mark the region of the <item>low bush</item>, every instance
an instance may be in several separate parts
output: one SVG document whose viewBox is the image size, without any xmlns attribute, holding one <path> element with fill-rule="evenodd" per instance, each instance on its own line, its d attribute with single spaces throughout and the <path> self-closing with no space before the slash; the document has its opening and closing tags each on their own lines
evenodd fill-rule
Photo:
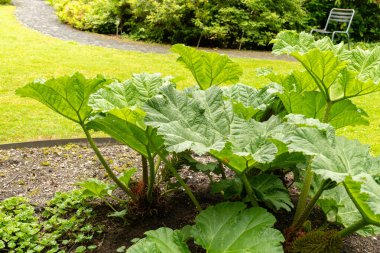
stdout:
<svg viewBox="0 0 380 253">
<path fill-rule="evenodd" d="M 128 38 L 164 43 L 183 43 L 191 45 L 237 48 L 267 48 L 270 41 L 274 38 L 276 34 L 285 29 L 302 31 L 312 29 L 309 27 L 324 27 L 329 10 L 334 7 L 343 8 L 352 8 L 357 11 L 353 22 L 351 35 L 355 41 L 380 41 L 379 18 L 377 14 L 380 9 L 380 4 L 375 0 L 366 0 L 342 1 L 329 0 L 317 1 L 313 0 L 281 1 L 276 0 L 266 1 L 240 0 L 228 1 L 212 0 L 208 1 L 202 0 L 191 1 L 179 0 L 149 0 L 135 1 L 97 0 L 93 1 L 83 0 L 68 1 L 64 0 L 49 0 L 57 10 L 57 14 L 62 21 L 66 22 L 79 29 L 93 31 L 101 33 L 124 33 Z"/>
<path fill-rule="evenodd" d="M 71 25 L 76 28 L 81 30 L 85 30 L 97 32 L 102 33 L 111 33 L 116 31 L 118 23 L 117 20 L 117 12 L 115 4 L 111 1 L 107 0 L 96 0 L 92 1 L 78 0 L 69 1 L 65 0 L 49 0 L 54 7 L 57 11 L 57 14 L 60 20 Z"/>
<path fill-rule="evenodd" d="M 305 28 L 304 19 L 306 14 L 301 7 L 302 1 L 280 1 L 276 0 L 270 1 L 237 0 L 233 1 L 227 1 L 213 0 L 209 1 L 199 0 L 195 1 L 171 0 L 153 1 L 155 0 L 129 1 L 99 0 L 95 1 L 79 0 L 72 1 L 62 0 L 49 0 L 56 9 L 60 19 L 80 29 L 94 31 L 102 33 L 112 33 L 123 31 L 128 36 L 135 39 L 167 43 L 185 43 L 191 45 L 209 45 L 221 47 L 243 47 L 247 48 L 266 47 L 271 39 L 279 32 L 284 29 L 294 29 L 299 30 Z"/>
<path fill-rule="evenodd" d="M 0 0 L 0 5 L 10 4 L 12 0 Z"/>
</svg>

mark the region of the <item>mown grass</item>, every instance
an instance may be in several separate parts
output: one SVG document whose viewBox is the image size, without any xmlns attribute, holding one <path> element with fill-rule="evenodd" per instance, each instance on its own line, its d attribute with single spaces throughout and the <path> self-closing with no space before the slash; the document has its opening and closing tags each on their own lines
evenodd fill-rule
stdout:
<svg viewBox="0 0 380 253">
<path fill-rule="evenodd" d="M 81 130 L 73 123 L 61 117 L 33 100 L 18 97 L 14 94 L 16 89 L 37 78 L 49 78 L 72 74 L 78 71 L 89 77 L 99 74 L 123 80 L 128 79 L 132 73 L 148 72 L 153 73 L 157 72 L 167 75 L 184 78 L 178 84 L 180 88 L 192 85 L 193 81 L 189 73 L 183 66 L 176 62 L 176 55 L 170 54 L 163 55 L 159 54 L 134 52 L 83 45 L 73 42 L 62 41 L 39 33 L 24 27 L 14 18 L 14 6 L 0 6 L 0 116 L 0 143 L 4 143 L 46 139 L 83 137 Z M 358 101 L 363 108 L 369 112 L 372 122 L 370 127 L 347 128 L 340 132 L 353 138 L 359 138 L 362 142 L 371 144 L 375 153 L 380 153 L 380 138 L 377 134 L 380 122 L 379 111 L 376 100 L 376 95 Z M 287 72 L 299 66 L 293 62 L 276 61 L 253 59 L 233 59 L 243 67 L 244 73 L 240 82 L 255 86 L 262 86 L 269 82 L 263 78 L 256 76 L 256 68 L 261 67 L 271 67 L 277 72 Z"/>
</svg>

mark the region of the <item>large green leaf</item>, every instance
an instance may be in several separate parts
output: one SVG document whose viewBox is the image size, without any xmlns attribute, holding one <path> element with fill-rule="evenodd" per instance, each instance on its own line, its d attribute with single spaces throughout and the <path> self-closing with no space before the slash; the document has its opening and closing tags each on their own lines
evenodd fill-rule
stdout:
<svg viewBox="0 0 380 253">
<path fill-rule="evenodd" d="M 326 150 L 330 148 L 331 150 L 335 142 L 335 138 L 332 138 L 329 132 L 322 131 L 316 128 L 306 127 L 300 127 L 297 129 L 288 136 L 284 137 L 283 141 L 288 144 L 288 148 L 290 152 L 299 152 L 309 156 L 316 156 L 322 153 Z"/>
<path fill-rule="evenodd" d="M 116 108 L 124 108 L 136 105 L 138 103 L 139 99 L 137 88 L 126 81 L 122 83 L 118 82 L 113 82 L 108 86 L 101 89 L 95 93 L 91 95 L 89 100 L 89 104 L 93 109 L 94 111 L 105 112 L 109 111 Z"/>
<path fill-rule="evenodd" d="M 261 175 L 250 178 L 250 183 L 251 183 L 256 195 L 257 195 L 258 199 L 264 202 L 269 206 L 276 210 L 284 209 L 289 212 L 290 212 L 293 205 L 291 201 L 288 189 L 284 186 L 281 180 L 276 176 L 268 174 L 261 174 Z"/>
<path fill-rule="evenodd" d="M 359 175 L 364 171 L 368 173 L 372 173 L 370 170 L 372 167 L 373 160 L 369 153 L 369 146 L 361 144 L 356 140 L 349 140 L 343 137 L 336 137 L 336 146 L 326 146 L 313 160 L 312 166 L 314 173 L 318 174 L 325 179 L 330 179 L 338 183 L 344 181 L 346 177 Z"/>
<path fill-rule="evenodd" d="M 89 105 L 96 111 L 106 112 L 115 108 L 119 108 L 120 109 L 128 107 L 131 108 L 135 108 L 132 106 L 141 106 L 143 102 L 152 97 L 158 94 L 161 86 L 166 85 L 171 83 L 168 78 L 161 78 L 161 74 L 152 74 L 143 73 L 139 74 L 133 74 L 131 78 L 122 83 L 118 82 L 114 82 L 108 86 L 101 89 L 97 92 L 91 95 L 89 101 Z"/>
<path fill-rule="evenodd" d="M 311 76 L 314 80 L 319 90 L 324 94 L 326 101 L 331 99 L 329 91 L 330 88 L 336 81 L 341 71 L 346 68 L 347 62 L 341 60 L 331 51 L 322 51 L 319 49 L 313 49 L 302 55 L 300 52 L 293 52 L 291 55 L 297 59 Z"/>
<path fill-rule="evenodd" d="M 380 90 L 380 85 L 374 83 L 372 80 L 362 81 L 358 79 L 358 72 L 352 71 L 345 69 L 341 71 L 341 72 L 336 82 L 331 86 L 329 91 L 330 95 L 330 99 L 333 101 L 338 101 L 347 98 L 356 97 L 366 95 Z"/>
<path fill-rule="evenodd" d="M 220 88 L 214 87 L 204 91 L 200 90 L 194 90 L 190 97 L 189 93 L 176 90 L 173 86 L 166 86 L 161 90 L 161 95 L 148 100 L 144 108 L 147 113 L 145 121 L 147 125 L 158 128 L 158 133 L 164 137 L 166 146 L 168 151 L 181 152 L 190 149 L 199 154 L 203 154 L 212 149 L 219 150 L 223 149 L 225 142 L 230 130 L 231 113 L 231 109 L 225 105 L 222 92 Z"/>
<path fill-rule="evenodd" d="M 352 61 L 350 65 L 349 64 L 350 69 L 357 71 L 359 74 L 359 78 L 364 81 L 371 79 L 375 82 L 379 83 L 380 79 L 380 47 L 378 46 L 371 50 L 363 50 L 359 48 L 350 51 L 346 54 L 344 59 Z"/>
<path fill-rule="evenodd" d="M 303 93 L 295 92 L 285 92 L 278 95 L 288 113 L 297 114 L 301 114 L 309 118 L 323 119 L 326 105 L 326 102 L 321 92 L 313 91 L 308 91 Z"/>
<path fill-rule="evenodd" d="M 269 253 L 283 252 L 281 242 L 285 241 L 280 231 L 272 228 L 275 218 L 263 208 L 253 208 L 245 209 L 245 204 L 238 202 L 231 203 L 222 203 L 202 211 L 196 218 L 196 222 L 193 228 L 192 234 L 196 243 L 206 249 L 208 253 L 256 252 Z"/>
<path fill-rule="evenodd" d="M 347 52 L 344 48 L 343 43 L 338 44 L 334 44 L 329 37 L 325 37 L 319 40 L 315 41 L 313 36 L 311 34 L 304 32 L 298 33 L 294 31 L 282 31 L 270 42 L 274 43 L 272 51 L 273 53 L 278 55 L 281 54 L 290 54 L 296 52 L 305 53 L 312 49 L 317 48 L 323 51 L 333 51 L 339 55 L 343 54 Z"/>
<path fill-rule="evenodd" d="M 232 144 L 232 150 L 238 155 L 251 155 L 258 162 L 263 163 L 272 161 L 278 152 L 277 142 L 272 139 L 281 140 L 290 132 L 293 131 L 294 127 L 284 123 L 279 117 L 273 116 L 270 119 L 264 122 L 258 122 L 254 120 L 250 120 L 248 121 L 235 117 L 231 125 L 231 130 L 229 140 Z"/>
<path fill-rule="evenodd" d="M 324 191 L 318 201 L 318 205 L 319 205 L 326 215 L 328 221 L 332 222 L 336 222 L 343 225 L 344 227 L 348 227 L 363 218 L 360 213 L 348 195 L 343 185 L 339 185 L 334 188 L 327 191 Z M 376 226 L 367 226 L 356 232 L 364 236 L 375 235 L 380 234 L 380 228 Z"/>
<path fill-rule="evenodd" d="M 289 74 L 282 75 L 280 74 L 276 74 L 272 73 L 266 76 L 272 81 L 280 85 L 284 88 L 284 92 L 291 93 L 289 92 L 294 92 L 301 93 L 305 91 L 314 91 L 317 87 L 311 75 L 309 75 L 307 71 L 299 71 L 295 70 L 297 71 L 293 71 Z"/>
<path fill-rule="evenodd" d="M 87 105 L 90 95 L 106 84 L 107 82 L 103 77 L 99 76 L 92 79 L 86 79 L 81 73 L 77 73 L 72 76 L 66 76 L 54 79 L 54 78 L 46 81 L 36 80 L 36 81 L 16 90 L 16 94 L 25 97 L 30 97 L 42 103 L 63 116 L 77 123 L 84 124 L 93 110 Z"/>
<path fill-rule="evenodd" d="M 325 120 L 325 114 L 327 103 L 322 93 L 315 91 L 307 91 L 302 93 L 294 92 L 285 92 L 278 95 L 286 109 L 288 113 L 301 114 L 309 118 L 319 119 L 321 121 Z M 365 111 L 359 108 L 349 100 L 343 100 L 336 102 L 332 105 L 326 121 L 337 129 L 347 126 L 358 125 L 368 125 L 367 115 Z"/>
<path fill-rule="evenodd" d="M 335 138 L 335 130 L 331 125 L 326 123 L 322 123 L 320 120 L 313 118 L 309 118 L 299 114 L 289 114 L 285 116 L 285 118 L 287 123 L 301 127 L 312 127 L 320 130 L 326 133 L 327 138 Z"/>
<path fill-rule="evenodd" d="M 380 185 L 377 184 L 370 175 L 366 174 L 362 174 L 354 177 L 347 177 L 343 182 L 346 190 L 351 199 L 363 217 L 368 223 L 373 225 L 380 226 Z"/>
<path fill-rule="evenodd" d="M 216 85 L 232 83 L 236 83 L 239 79 L 242 74 L 242 70 L 239 65 L 230 60 L 227 55 L 221 55 L 216 53 L 212 53 L 201 51 L 181 44 L 177 44 L 172 46 L 171 50 L 175 53 L 180 55 L 178 61 L 182 62 L 191 72 L 196 81 L 200 88 L 204 90 L 212 86 Z"/>
<path fill-rule="evenodd" d="M 237 84 L 223 89 L 224 96 L 232 102 L 235 114 L 243 118 L 248 119 L 252 118 L 259 112 L 263 112 L 275 101 L 276 97 L 276 93 L 281 92 L 281 87 L 273 85 L 269 85 L 259 90 L 249 86 L 242 84 Z"/>
<path fill-rule="evenodd" d="M 375 161 L 371 156 L 369 152 L 369 146 L 362 144 L 356 140 L 349 140 L 343 137 L 339 137 L 333 138 L 328 132 L 324 132 L 317 129 L 300 127 L 283 141 L 288 143 L 289 150 L 293 152 L 300 152 L 310 156 L 313 158 L 312 165 L 313 172 L 319 175 L 324 179 L 330 179 L 338 183 L 344 181 L 347 176 L 355 176 L 365 171 L 371 174 L 375 173 L 376 168 L 372 165 Z"/>
<path fill-rule="evenodd" d="M 91 119 L 87 125 L 87 127 L 105 132 L 118 141 L 130 147 L 144 156 L 148 158 L 148 151 L 152 154 L 157 152 L 163 146 L 163 141 L 161 137 L 157 135 L 156 130 L 151 128 L 147 128 L 144 123 L 144 119 L 145 113 L 140 110 L 132 110 L 128 108 L 124 108 L 122 109 L 114 109 L 108 112 L 105 116 L 99 115 Z"/>
<path fill-rule="evenodd" d="M 360 125 L 368 125 L 369 123 L 368 119 L 368 115 L 363 109 L 359 108 L 354 104 L 353 104 L 351 100 L 347 99 L 348 100 L 342 100 L 333 104 L 327 118 L 327 122 L 329 123 L 337 129 L 347 126 Z M 322 117 L 318 119 L 323 120 Z"/>
<path fill-rule="evenodd" d="M 228 144 L 221 150 L 211 150 L 210 153 L 236 172 L 241 173 L 251 168 L 258 163 L 267 164 L 273 161 L 278 154 L 287 151 L 287 147 L 283 151 L 283 145 L 280 140 L 284 139 L 287 134 L 291 131 L 293 131 L 293 127 L 283 123 L 281 119 L 277 117 L 271 117 L 268 121 L 262 122 L 258 122 L 252 119 L 251 120 L 247 120 L 237 117 L 235 117 L 231 123 L 230 132 L 228 136 Z"/>
<path fill-rule="evenodd" d="M 115 82 L 93 94 L 90 98 L 89 104 L 95 111 L 102 112 L 91 118 L 91 121 L 86 125 L 90 128 L 97 130 L 101 130 L 120 142 L 127 145 L 141 154 L 147 157 L 149 153 L 154 154 L 162 147 L 163 141 L 161 137 L 157 136 L 156 131 L 146 126 L 144 122 L 145 112 L 140 107 L 146 100 L 158 94 L 162 85 L 171 82 L 166 79 L 161 78 L 159 74 L 151 74 L 144 73 L 140 74 L 134 74 L 132 78 L 122 83 Z"/>
<path fill-rule="evenodd" d="M 304 32 L 298 33 L 294 31 L 283 31 L 278 34 L 275 39 L 274 39 L 270 42 L 273 43 L 272 53 L 277 54 L 289 54 L 296 51 L 304 53 L 311 49 L 315 47 L 314 42 L 314 37 L 308 33 Z"/>
<path fill-rule="evenodd" d="M 126 251 L 126 253 L 190 253 L 185 241 L 184 242 L 184 237 L 180 231 L 176 230 L 171 230 L 173 229 L 163 227 L 156 230 L 147 231 L 145 234 L 146 238 L 140 240 Z"/>
<path fill-rule="evenodd" d="M 232 144 L 228 141 L 225 146 L 222 150 L 209 150 L 210 154 L 216 158 L 221 161 L 228 167 L 233 170 L 237 173 L 242 173 L 247 170 L 253 167 L 256 163 L 256 162 L 252 157 L 251 155 L 245 155 L 247 156 L 239 155 L 235 154 L 232 149 Z"/>
</svg>

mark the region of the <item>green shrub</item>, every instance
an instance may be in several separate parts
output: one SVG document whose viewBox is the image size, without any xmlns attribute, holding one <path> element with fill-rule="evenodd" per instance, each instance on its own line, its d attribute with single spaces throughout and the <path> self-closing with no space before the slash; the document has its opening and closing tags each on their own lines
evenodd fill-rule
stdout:
<svg viewBox="0 0 380 253">
<path fill-rule="evenodd" d="M 134 1 L 98 0 L 94 1 L 82 0 L 49 0 L 56 9 L 60 19 L 79 29 L 88 30 L 104 33 L 114 33 L 118 28 L 129 37 L 139 40 L 145 40 L 164 43 L 185 43 L 191 45 L 196 45 L 200 43 L 205 46 L 231 47 L 235 48 L 240 47 L 250 48 L 261 47 L 266 47 L 271 39 L 280 31 L 286 29 L 300 30 L 305 28 L 305 13 L 302 8 L 303 0 L 292 1 L 288 0 L 281 1 L 277 0 L 268 1 L 262 0 L 240 0 L 228 1 L 212 0 L 208 1 L 202 0 L 191 1 L 179 0 L 148 0 Z"/>
<path fill-rule="evenodd" d="M 118 22 L 117 21 L 117 12 L 115 4 L 111 1 L 107 0 L 96 0 L 92 1 L 84 0 L 49 0 L 54 7 L 57 11 L 57 14 L 60 20 L 71 25 L 76 28 L 83 30 L 87 30 L 102 33 L 112 33 L 116 30 Z"/>
<path fill-rule="evenodd" d="M 11 2 L 11 0 L 0 0 L 0 5 L 10 4 Z"/>
</svg>

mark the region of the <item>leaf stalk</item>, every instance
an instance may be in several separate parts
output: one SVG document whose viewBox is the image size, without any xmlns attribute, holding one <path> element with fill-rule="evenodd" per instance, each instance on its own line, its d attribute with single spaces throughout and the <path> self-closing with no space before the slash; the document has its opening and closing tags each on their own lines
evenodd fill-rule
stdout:
<svg viewBox="0 0 380 253">
<path fill-rule="evenodd" d="M 253 207 L 255 207 L 259 206 L 257 200 L 255 199 L 254 192 L 247 177 L 245 173 L 244 172 L 241 176 L 241 178 L 245 187 L 245 189 Z"/>
<path fill-rule="evenodd" d="M 200 205 L 198 201 L 187 184 L 185 183 L 176 170 L 171 163 L 165 156 L 160 153 L 158 153 L 162 161 L 166 164 L 177 180 L 181 185 L 182 186 L 189 197 L 194 204 L 196 208 L 199 212 L 202 211 L 202 207 Z"/>
<path fill-rule="evenodd" d="M 293 221 L 293 225 L 292 226 L 295 231 L 302 227 L 302 226 L 309 216 L 313 208 L 325 189 L 329 182 L 328 180 L 324 180 L 322 184 L 315 195 L 313 197 L 308 204 L 304 209 L 304 210 L 298 219 Z"/>
<path fill-rule="evenodd" d="M 363 219 L 362 219 L 347 227 L 337 233 L 337 235 L 341 237 L 342 238 L 352 234 L 362 228 L 370 224 Z"/>
<path fill-rule="evenodd" d="M 311 169 L 311 161 L 310 161 L 306 170 L 306 172 L 304 182 L 299 199 L 297 205 L 295 214 L 293 220 L 293 225 L 299 220 L 301 216 L 303 211 L 304 211 L 307 204 L 307 200 L 312 182 L 313 177 L 313 173 Z"/>
<path fill-rule="evenodd" d="M 99 160 L 106 171 L 108 175 L 124 192 L 130 196 L 133 201 L 137 202 L 137 198 L 133 192 L 124 184 L 121 182 L 113 172 L 102 155 L 94 141 L 85 125 L 81 123 L 81 126 L 83 130 L 90 145 L 94 151 Z"/>
</svg>

